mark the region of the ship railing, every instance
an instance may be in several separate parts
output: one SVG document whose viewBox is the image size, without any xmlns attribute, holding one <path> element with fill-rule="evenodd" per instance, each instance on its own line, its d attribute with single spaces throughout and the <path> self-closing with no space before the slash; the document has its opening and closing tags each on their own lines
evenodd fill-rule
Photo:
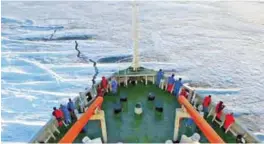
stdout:
<svg viewBox="0 0 264 144">
<path fill-rule="evenodd" d="M 57 133 L 61 133 L 58 128 L 58 124 L 56 119 L 52 116 L 50 120 L 44 125 L 30 141 L 30 143 L 34 143 L 41 142 L 47 143 L 50 139 L 58 140 L 55 136 L 54 134 L 57 132 Z M 86 105 L 83 107 L 89 107 L 91 103 L 95 100 L 96 96 L 96 92 L 95 87 L 99 84 L 96 84 L 89 89 L 90 90 L 86 90 L 83 92 L 78 93 L 81 95 L 74 97 L 73 99 L 73 103 L 74 101 L 76 106 L 81 105 Z M 86 96 L 89 92 L 91 93 L 92 97 L 92 98 L 88 103 Z M 75 110 L 76 112 L 76 109 Z"/>
<path fill-rule="evenodd" d="M 129 57 L 127 58 L 122 59 L 118 61 L 117 60 L 118 66 L 118 72 L 113 76 L 117 77 L 118 84 L 124 83 L 126 87 L 128 85 L 128 81 L 130 78 L 141 77 L 145 77 L 143 78 L 147 81 L 145 83 L 147 84 L 147 82 L 149 76 L 152 77 L 152 81 L 154 82 L 154 79 L 153 74 L 146 74 L 148 73 L 144 74 L 140 73 L 141 72 L 146 69 L 142 67 L 140 67 L 136 70 L 138 71 L 133 71 L 132 69 L 134 68 L 130 67 L 126 69 L 121 69 L 121 67 L 120 67 L 122 62 L 128 60 L 132 59 Z"/>
<path fill-rule="evenodd" d="M 41 142 L 47 143 L 52 137 L 54 140 L 58 140 L 57 139 L 54 134 L 55 132 L 60 133 L 59 129 L 58 128 L 57 120 L 52 116 L 50 120 L 41 128 L 33 138 L 31 138 L 30 143 L 34 143 Z M 97 94 L 96 89 L 96 88 L 98 84 L 97 82 L 96 84 L 92 85 L 90 89 L 86 89 L 84 92 L 80 92 L 79 94 L 80 95 L 73 98 L 73 101 L 77 107 L 78 106 L 89 107 L 90 104 L 94 101 Z M 92 97 L 93 98 L 89 101 L 87 101 L 87 94 L 90 93 Z M 78 107 L 77 108 L 78 110 Z"/>
<path fill-rule="evenodd" d="M 67 130 L 67 131 L 62 138 L 63 139 L 60 139 L 59 143 L 72 143 L 79 134 L 83 129 L 89 120 L 100 120 L 101 122 L 101 126 L 103 123 L 104 127 L 104 132 L 102 129 L 103 133 L 103 136 L 106 143 L 107 139 L 107 136 L 105 128 L 105 121 L 104 112 L 102 111 L 100 111 L 100 107 L 101 107 L 103 101 L 103 97 L 97 97 L 92 103 L 80 116 L 77 121 L 73 125 L 71 128 L 72 129 Z M 95 116 L 94 118 L 92 117 Z M 99 111 L 98 110 L 99 107 Z"/>
<path fill-rule="evenodd" d="M 238 135 L 242 135 L 244 139 L 248 142 L 254 143 L 258 143 L 261 141 L 247 129 L 243 126 L 243 125 L 239 120 L 235 118 L 235 122 L 226 130 L 226 134 L 229 130 L 235 137 Z M 200 95 L 195 92 L 195 88 L 191 87 L 187 84 L 184 84 L 183 87 L 189 91 L 188 101 L 196 108 L 197 106 L 202 104 L 203 99 Z M 225 119 L 226 112 L 223 112 L 221 116 L 221 120 L 222 122 L 215 120 L 216 113 L 215 112 L 216 103 L 212 102 L 211 103 L 209 107 L 209 113 L 207 117 L 212 116 L 213 116 L 213 120 L 211 121 L 214 121 L 219 124 L 219 127 L 222 127 L 224 123 Z"/>
<path fill-rule="evenodd" d="M 60 132 L 57 127 L 58 127 L 57 121 L 53 117 L 37 132 L 36 136 L 35 134 L 33 138 L 32 137 L 29 143 L 47 143 L 52 137 L 55 141 L 56 139 L 56 138 L 54 134 L 55 132 L 60 133 Z"/>
</svg>

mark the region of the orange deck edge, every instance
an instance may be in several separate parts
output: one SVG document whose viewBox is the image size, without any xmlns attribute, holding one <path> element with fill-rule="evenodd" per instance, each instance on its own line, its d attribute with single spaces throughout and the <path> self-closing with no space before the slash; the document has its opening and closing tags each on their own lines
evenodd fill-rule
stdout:
<svg viewBox="0 0 264 144">
<path fill-rule="evenodd" d="M 94 113 L 95 109 L 98 107 L 100 107 L 103 101 L 103 97 L 97 97 L 93 103 L 89 107 L 86 112 L 82 115 L 78 121 L 74 123 L 74 124 L 68 131 L 64 136 L 59 142 L 60 143 L 72 143 L 76 138 L 80 132 L 87 123 Z"/>
<path fill-rule="evenodd" d="M 196 124 L 200 129 L 206 137 L 210 143 L 224 143 L 224 141 L 222 139 L 213 129 L 207 122 L 193 107 L 184 96 L 179 96 L 178 100 L 180 104 L 181 104 L 185 107 L 187 111 L 193 119 Z"/>
</svg>

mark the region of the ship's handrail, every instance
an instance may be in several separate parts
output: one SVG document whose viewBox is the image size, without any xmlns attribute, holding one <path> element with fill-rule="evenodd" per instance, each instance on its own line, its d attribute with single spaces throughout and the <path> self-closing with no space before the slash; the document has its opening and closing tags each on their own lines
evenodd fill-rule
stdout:
<svg viewBox="0 0 264 144">
<path fill-rule="evenodd" d="M 196 124 L 201 130 L 207 138 L 210 143 L 224 143 L 224 141 L 222 139 L 214 130 L 202 117 L 193 107 L 184 96 L 179 96 L 178 99 L 179 103 L 183 105 L 189 114 L 193 119 Z"/>
<path fill-rule="evenodd" d="M 52 133 L 56 131 L 54 130 L 52 130 L 52 126 L 54 123 L 57 127 L 56 121 L 52 116 L 49 121 L 37 132 L 38 133 L 34 135 L 29 142 L 29 143 L 33 143 L 42 141 L 44 142 L 50 134 L 48 131 L 44 131 L 50 129 L 51 129 L 51 131 Z"/>
<path fill-rule="evenodd" d="M 248 142 L 254 143 L 258 143 L 261 142 L 259 139 L 248 130 L 244 127 L 243 126 L 239 120 L 235 118 L 235 123 L 231 126 L 230 131 L 232 131 L 236 133 L 236 134 L 240 134 L 244 135 L 245 140 Z M 183 87 L 187 89 L 188 90 L 190 94 L 189 96 L 189 100 L 191 103 L 195 101 L 193 100 L 196 99 L 198 100 L 196 104 L 202 104 L 202 100 L 203 100 L 201 96 L 199 94 L 195 93 L 195 89 L 189 86 L 184 84 Z M 211 103 L 209 107 L 209 110 L 213 109 L 213 114 L 214 112 L 215 114 L 214 109 L 216 105 L 216 103 L 212 102 Z M 221 117 L 225 116 L 226 114 L 224 111 Z M 235 135 L 232 133 L 235 137 L 237 135 Z"/>
<path fill-rule="evenodd" d="M 50 132 L 44 130 L 52 128 L 54 123 L 55 124 L 57 128 L 58 126 L 56 121 L 52 116 L 49 121 L 37 132 L 38 133 L 34 135 L 29 142 L 32 143 L 37 142 L 44 141 L 50 136 Z M 90 89 L 88 91 L 87 89 L 83 92 L 80 93 L 80 95 L 73 98 L 73 102 L 76 104 L 78 100 L 81 100 L 82 102 L 83 98 L 82 100 L 82 95 L 83 93 L 86 97 L 86 94 L 90 92 L 92 96 L 92 98 L 87 104 L 86 106 L 85 104 L 85 107 L 92 103 L 95 99 L 97 94 L 96 93 L 96 88 L 99 83 L 93 83 L 96 81 L 94 80 L 92 85 Z M 52 129 L 51 130 L 51 132 L 53 133 L 56 131 Z M 98 70 L 96 70 L 97 68 L 95 70 L 95 71 L 98 75 Z M 113 76 L 110 76 L 106 79 L 111 79 L 109 78 Z M 95 78 L 94 76 L 93 78 Z M 84 102 L 85 100 L 84 98 Z"/>
<path fill-rule="evenodd" d="M 240 121 L 239 119 L 235 118 L 235 123 L 233 124 L 232 125 L 230 129 L 231 133 L 235 136 L 237 136 L 239 134 L 244 135 L 244 139 L 245 138 L 247 142 L 256 143 L 262 142 L 256 137 L 256 136 L 251 133 L 253 132 L 251 132 L 245 127 L 243 125 Z M 209 108 L 211 111 L 212 109 L 213 114 L 215 114 L 215 106 L 218 104 L 213 102 L 212 103 Z M 227 112 L 223 112 L 223 114 L 221 116 L 221 120 L 224 120 L 225 118 L 225 114 L 226 116 Z M 200 96 L 197 97 L 201 98 Z"/>
<path fill-rule="evenodd" d="M 51 117 L 49 121 L 38 131 L 36 135 L 33 136 L 29 142 L 29 143 L 33 143 L 37 142 L 44 141 L 50 136 L 50 132 L 44 130 L 54 127 L 53 126 L 54 123 L 57 129 L 58 125 L 56 119 L 53 117 Z M 90 89 L 87 90 L 87 89 L 82 93 L 85 94 L 85 95 L 90 92 L 92 96 L 92 99 L 84 106 L 86 107 L 88 106 L 89 107 L 92 102 L 96 99 L 96 88 L 100 82 L 93 84 Z M 79 98 L 80 100 L 81 96 L 80 94 L 79 96 L 77 96 L 73 98 L 73 102 L 76 104 Z M 105 78 L 109 79 L 114 76 L 112 75 Z M 54 130 L 51 132 L 53 133 L 56 131 Z"/>
<path fill-rule="evenodd" d="M 74 124 L 67 132 L 59 142 L 60 143 L 69 143 L 73 142 L 76 137 L 77 137 L 79 133 L 87 123 L 90 119 L 94 113 L 95 109 L 101 106 L 101 105 L 103 101 L 103 97 L 97 97 L 95 100 L 87 110 L 80 118 L 79 120 L 78 118 L 78 121 L 74 123 Z"/>
<path fill-rule="evenodd" d="M 244 127 L 243 127 L 239 121 L 239 120 L 236 119 L 235 123 L 231 126 L 231 130 L 238 134 L 246 134 L 245 138 L 247 142 L 252 142 L 257 143 L 261 141 L 248 130 Z M 38 142 L 43 141 L 48 138 L 49 134 L 49 132 L 45 132 L 45 130 L 52 127 L 54 123 L 57 127 L 57 123 L 56 120 L 52 117 L 37 133 L 30 141 L 30 143 Z M 189 90 L 190 95 L 188 100 L 192 102 L 195 100 L 193 99 L 198 99 L 198 103 L 201 104 L 202 100 L 202 97 L 198 94 L 195 93 L 195 89 L 185 84 L 182 86 L 188 90 Z M 96 88 L 96 87 L 100 82 L 92 86 L 89 90 L 85 90 L 84 92 L 86 95 L 89 91 L 90 92 L 92 93 L 94 88 Z M 212 102 L 209 108 L 210 109 L 214 108 L 216 105 L 216 104 Z M 92 97 L 92 98 L 88 103 L 88 105 L 95 100 L 96 97 Z M 77 96 L 73 99 L 74 103 L 80 96 Z M 110 75 L 112 76 L 107 77 L 107 79 L 111 79 L 110 78 L 115 75 Z M 55 132 L 55 129 L 52 131 Z M 225 113 L 222 114 L 225 115 Z"/>
<path fill-rule="evenodd" d="M 55 125 L 57 129 L 58 125 L 56 119 L 52 116 L 48 122 L 37 132 L 38 133 L 34 135 L 29 142 L 29 143 L 33 143 L 37 142 L 44 141 L 50 136 L 50 132 L 48 131 L 44 131 L 46 130 L 50 130 L 53 134 L 56 130 L 53 127 L 53 125 Z M 93 87 L 92 87 L 88 90 L 84 91 L 85 95 L 86 94 L 89 92 L 93 93 Z M 76 104 L 77 99 L 81 98 L 79 97 L 81 96 L 77 96 L 73 98 L 73 102 Z M 92 99 L 86 104 L 89 105 L 94 101 L 96 97 L 92 97 Z M 95 84 L 95 86 L 97 85 L 99 84 Z"/>
</svg>

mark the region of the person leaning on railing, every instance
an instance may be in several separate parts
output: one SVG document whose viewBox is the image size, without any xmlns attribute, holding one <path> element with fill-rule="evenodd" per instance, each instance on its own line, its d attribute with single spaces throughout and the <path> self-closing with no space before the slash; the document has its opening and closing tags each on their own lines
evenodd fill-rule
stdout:
<svg viewBox="0 0 264 144">
<path fill-rule="evenodd" d="M 181 78 L 179 78 L 176 82 L 175 80 L 174 86 L 173 95 L 177 97 L 178 97 L 179 93 L 180 90 L 183 85 L 181 80 L 183 79 Z"/>
<path fill-rule="evenodd" d="M 184 96 L 187 100 L 188 98 L 188 93 L 185 88 L 182 88 L 180 94 L 180 96 Z"/>
<path fill-rule="evenodd" d="M 172 74 L 171 77 L 168 78 L 167 91 L 170 93 L 172 93 L 174 84 L 175 83 L 174 74 Z"/>
<path fill-rule="evenodd" d="M 222 112 L 225 107 L 225 106 L 221 100 L 216 106 L 215 110 L 216 114 L 216 118 L 218 121 L 222 121 L 221 118 Z"/>
<path fill-rule="evenodd" d="M 108 93 L 108 81 L 104 76 L 102 77 L 101 86 L 104 90 L 104 92 Z"/>
<path fill-rule="evenodd" d="M 70 124 L 71 122 L 71 118 L 70 113 L 66 106 L 61 104 L 60 106 L 60 110 L 62 111 L 64 116 L 64 120 L 66 124 Z"/>
<path fill-rule="evenodd" d="M 69 111 L 71 116 L 71 120 L 74 121 L 78 120 L 77 119 L 77 117 L 74 111 L 75 110 L 75 106 L 71 99 L 69 99 L 69 101 L 67 105 L 67 107 Z"/>
<path fill-rule="evenodd" d="M 231 114 L 226 114 L 225 118 L 224 127 L 225 130 L 230 129 L 228 128 L 232 126 L 231 125 L 235 122 L 235 117 L 234 119 L 233 113 L 229 113 Z"/>
<path fill-rule="evenodd" d="M 156 80 L 156 84 L 159 88 L 160 83 L 164 76 L 164 73 L 161 68 L 157 73 Z"/>
<path fill-rule="evenodd" d="M 97 96 L 102 96 L 103 98 L 104 95 L 104 91 L 105 93 L 104 89 L 104 87 L 103 89 L 101 85 L 98 85 L 97 90 Z"/>
<path fill-rule="evenodd" d="M 56 119 L 58 123 L 58 125 L 60 128 L 63 124 L 63 115 L 62 111 L 58 109 L 55 107 L 53 107 L 54 112 L 53 110 L 52 114 Z"/>
<path fill-rule="evenodd" d="M 116 77 L 112 77 L 111 82 L 110 86 L 111 84 L 111 90 L 114 95 L 118 94 L 117 93 L 118 88 L 118 84 L 115 78 Z"/>
<path fill-rule="evenodd" d="M 205 97 L 203 101 L 203 109 L 205 116 L 207 116 L 209 111 L 208 110 L 209 105 L 210 105 L 212 100 L 211 99 L 211 95 L 209 95 Z"/>
</svg>

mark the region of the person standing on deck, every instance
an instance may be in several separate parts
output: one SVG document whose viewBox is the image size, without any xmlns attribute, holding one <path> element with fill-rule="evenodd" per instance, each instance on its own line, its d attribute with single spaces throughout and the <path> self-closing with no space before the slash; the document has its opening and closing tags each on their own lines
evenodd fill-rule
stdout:
<svg viewBox="0 0 264 144">
<path fill-rule="evenodd" d="M 163 73 L 162 69 L 160 69 L 157 74 L 156 79 L 156 85 L 159 87 L 161 79 L 162 79 L 164 75 L 164 71 Z"/>
<path fill-rule="evenodd" d="M 73 121 L 77 120 L 77 117 L 74 111 L 75 110 L 75 106 L 71 99 L 69 99 L 69 101 L 67 105 L 67 107 L 70 113 L 71 117 L 71 121 Z"/>
<path fill-rule="evenodd" d="M 61 104 L 60 106 L 60 110 L 62 111 L 64 116 L 64 120 L 66 124 L 70 124 L 71 122 L 71 118 L 70 113 L 66 106 Z"/>
<path fill-rule="evenodd" d="M 175 81 L 173 94 L 175 95 L 173 96 L 178 96 L 179 92 L 179 91 L 182 86 L 183 85 L 181 80 L 183 79 L 179 78 L 179 80 Z"/>
<path fill-rule="evenodd" d="M 182 96 L 184 96 L 188 101 L 188 93 L 185 88 L 182 88 L 180 94 Z"/>
<path fill-rule="evenodd" d="M 118 83 L 117 82 L 115 78 L 113 77 L 111 81 L 111 89 L 113 94 L 117 94 Z"/>
<path fill-rule="evenodd" d="M 103 97 L 104 95 L 104 89 L 100 86 L 102 85 L 98 85 L 97 90 L 97 96 L 99 96 Z"/>
<path fill-rule="evenodd" d="M 60 128 L 63 124 L 63 114 L 61 110 L 59 110 L 55 107 L 53 107 L 54 112 L 53 110 L 52 114 L 56 119 L 58 123 L 58 125 Z"/>
<path fill-rule="evenodd" d="M 174 83 L 175 83 L 174 74 L 172 74 L 172 76 L 168 78 L 167 91 L 171 93 L 173 89 Z"/>
<path fill-rule="evenodd" d="M 103 76 L 102 78 L 101 85 L 105 92 L 108 92 L 108 83 L 107 79 Z"/>
<path fill-rule="evenodd" d="M 220 101 L 216 106 L 215 110 L 216 114 L 216 119 L 220 121 L 221 121 L 221 118 L 222 112 L 225 107 L 225 104 L 224 106 L 222 101 Z"/>
<path fill-rule="evenodd" d="M 206 115 L 207 115 L 209 111 L 208 112 L 208 108 L 211 103 L 211 95 L 209 95 L 205 97 L 203 101 L 203 110 L 205 114 Z"/>
<path fill-rule="evenodd" d="M 235 121 L 233 114 L 234 113 L 229 113 L 231 114 L 226 114 L 224 125 L 224 128 L 225 130 L 229 128 L 231 124 L 232 125 Z"/>
</svg>

